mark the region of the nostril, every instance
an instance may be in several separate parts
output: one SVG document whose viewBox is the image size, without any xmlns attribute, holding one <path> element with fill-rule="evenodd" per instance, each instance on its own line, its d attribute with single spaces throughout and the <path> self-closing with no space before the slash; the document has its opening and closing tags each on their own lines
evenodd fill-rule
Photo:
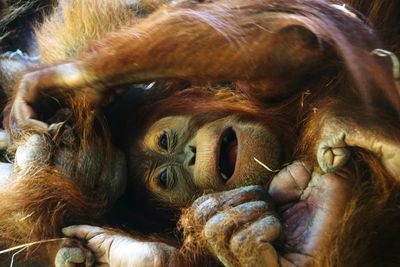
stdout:
<svg viewBox="0 0 400 267">
<path fill-rule="evenodd" d="M 186 149 L 186 157 L 188 166 L 193 166 L 195 164 L 196 158 L 196 147 L 191 145 L 188 145 Z"/>
<path fill-rule="evenodd" d="M 191 158 L 188 164 L 190 165 L 188 166 L 191 166 L 195 164 L 196 157 L 195 153 Z"/>
</svg>

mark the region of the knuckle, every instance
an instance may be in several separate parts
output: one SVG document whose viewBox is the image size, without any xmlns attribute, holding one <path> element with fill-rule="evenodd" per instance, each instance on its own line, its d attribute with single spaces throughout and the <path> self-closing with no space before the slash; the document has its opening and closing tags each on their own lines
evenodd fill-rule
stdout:
<svg viewBox="0 0 400 267">
<path fill-rule="evenodd" d="M 225 226 L 227 225 L 225 222 L 227 218 L 228 217 L 224 214 L 218 214 L 214 216 L 205 224 L 203 231 L 203 233 L 208 242 L 214 243 L 218 240 L 221 239 L 223 240 L 225 236 Z"/>
<path fill-rule="evenodd" d="M 228 191 L 228 194 L 230 194 L 225 197 L 225 206 L 232 206 L 239 205 L 239 204 L 251 201 L 261 200 L 266 199 L 267 195 L 266 191 L 264 190 L 262 186 L 256 185 L 252 185 L 254 186 L 247 186 Z"/>
<path fill-rule="evenodd" d="M 204 195 L 206 196 L 202 196 L 200 200 L 192 206 L 192 210 L 193 216 L 194 221 L 200 224 L 204 224 L 210 216 L 211 216 L 216 212 L 219 202 L 214 196 L 215 195 Z"/>
<path fill-rule="evenodd" d="M 233 254 L 238 255 L 242 254 L 242 250 L 251 247 L 261 247 L 270 242 L 277 240 L 281 234 L 281 226 L 279 220 L 274 216 L 266 216 L 249 225 L 244 229 L 238 232 L 234 235 L 232 237 L 229 244 L 230 249 Z"/>
<path fill-rule="evenodd" d="M 241 204 L 234 208 L 234 211 L 239 215 L 243 217 L 246 217 L 253 214 L 258 215 L 260 215 L 271 209 L 270 204 L 264 201 L 260 200 L 255 200 L 257 201 L 253 201 Z"/>
<path fill-rule="evenodd" d="M 256 222 L 252 230 L 252 234 L 251 234 L 257 242 L 273 241 L 277 239 L 278 239 L 281 234 L 282 230 L 282 227 L 278 218 L 274 216 L 267 216 Z"/>
<path fill-rule="evenodd" d="M 309 163 L 304 161 L 296 160 L 289 165 L 284 168 L 284 170 L 287 170 L 289 168 L 294 168 L 303 170 L 309 174 L 310 176 L 312 172 L 312 165 Z"/>
<path fill-rule="evenodd" d="M 204 235 L 207 240 L 212 243 L 216 242 L 219 240 L 225 240 L 228 235 L 232 235 L 235 230 L 241 225 L 245 225 L 247 228 L 247 224 L 265 214 L 269 212 L 269 204 L 264 201 L 253 201 L 246 203 L 242 204 L 215 215 L 208 220 L 204 227 L 203 232 Z M 240 239 L 238 236 L 238 242 Z"/>
<path fill-rule="evenodd" d="M 192 207 L 196 208 L 202 205 L 204 202 L 209 201 L 210 197 L 211 199 L 213 194 L 207 194 L 205 195 L 204 195 L 198 198 L 193 202 Z"/>
<path fill-rule="evenodd" d="M 262 195 L 266 192 L 265 191 L 262 186 L 258 185 L 249 185 L 251 186 L 246 186 L 239 188 L 231 190 L 230 192 L 238 194 L 245 194 L 249 193 L 250 194 Z"/>
<path fill-rule="evenodd" d="M 230 249 L 232 253 L 236 255 L 240 254 L 241 247 L 242 247 L 244 242 L 246 239 L 246 235 L 242 233 L 238 233 L 231 238 L 230 243 Z"/>
</svg>

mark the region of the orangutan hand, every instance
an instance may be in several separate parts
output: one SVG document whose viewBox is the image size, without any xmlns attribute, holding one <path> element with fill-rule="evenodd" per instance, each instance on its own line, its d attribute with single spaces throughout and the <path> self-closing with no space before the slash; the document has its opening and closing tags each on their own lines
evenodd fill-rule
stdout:
<svg viewBox="0 0 400 267">
<path fill-rule="evenodd" d="M 340 225 L 341 219 L 351 194 L 351 185 L 348 179 L 331 173 L 321 175 L 302 162 L 295 162 L 287 166 L 272 178 L 267 192 L 260 186 L 250 186 L 239 188 L 233 190 L 205 195 L 196 200 L 181 218 L 181 224 L 185 232 L 185 245 L 189 247 L 196 246 L 207 249 L 226 266 L 310 266 L 318 256 L 322 254 Z"/>
<path fill-rule="evenodd" d="M 13 100 L 10 115 L 10 128 L 33 129 L 37 128 L 45 130 L 49 125 L 43 117 L 51 117 L 57 110 L 67 106 L 66 101 L 72 97 L 75 99 L 79 96 L 80 101 L 84 101 L 85 106 L 92 107 L 109 104 L 115 97 L 113 93 L 121 94 L 122 90 L 96 84 L 91 80 L 91 76 L 85 69 L 79 61 L 74 61 L 70 63 L 65 63 L 39 68 L 37 70 L 30 72 L 24 74 L 17 84 L 15 90 L 15 96 Z"/>
<path fill-rule="evenodd" d="M 350 152 L 349 147 L 359 147 L 373 152 L 382 162 L 391 175 L 398 180 L 400 180 L 400 140 L 392 137 L 387 136 L 388 133 L 380 129 L 379 125 L 373 125 L 367 129 L 359 127 L 356 123 L 343 118 L 329 117 L 322 123 L 321 136 L 317 150 L 317 159 L 321 169 L 325 172 L 334 172 L 346 164 L 350 156 Z"/>
<path fill-rule="evenodd" d="M 184 227 L 190 224 L 201 229 L 201 236 L 192 238 L 205 239 L 207 248 L 226 266 L 278 266 L 278 255 L 272 244 L 272 242 L 277 240 L 281 232 L 281 225 L 275 214 L 272 204 L 266 192 L 259 186 L 249 186 L 227 191 L 205 195 L 196 200 L 182 219 L 181 222 Z"/>
<path fill-rule="evenodd" d="M 86 225 L 68 226 L 61 231 L 68 237 L 73 237 L 85 240 L 87 243 L 87 247 L 95 254 L 95 266 L 123 267 L 128 266 L 166 266 L 170 255 L 172 254 L 175 248 L 166 244 L 158 242 L 140 241 L 126 235 L 98 227 Z"/>
<path fill-rule="evenodd" d="M 15 90 L 15 96 L 13 100 L 10 116 L 11 130 L 17 126 L 22 129 L 29 128 L 38 128 L 47 129 L 48 125 L 40 119 L 37 109 L 39 105 L 45 105 L 45 102 L 40 103 L 39 99 L 45 96 L 54 97 L 61 96 L 60 92 L 69 86 L 73 86 L 78 80 L 82 80 L 82 75 L 78 68 L 71 64 L 66 64 L 59 66 L 54 66 L 46 67 L 24 74 L 17 84 Z"/>
</svg>

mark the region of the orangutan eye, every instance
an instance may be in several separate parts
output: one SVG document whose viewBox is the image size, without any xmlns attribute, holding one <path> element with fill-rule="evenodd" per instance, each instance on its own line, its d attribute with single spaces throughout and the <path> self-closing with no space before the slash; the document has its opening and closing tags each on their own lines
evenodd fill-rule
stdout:
<svg viewBox="0 0 400 267">
<path fill-rule="evenodd" d="M 158 143 L 161 148 L 165 150 L 168 150 L 168 137 L 166 132 L 164 131 L 162 135 L 159 138 Z"/>
<path fill-rule="evenodd" d="M 170 190 L 174 187 L 176 179 L 176 172 L 173 167 L 168 167 L 160 172 L 157 178 L 157 182 L 158 186 L 165 190 Z"/>
<path fill-rule="evenodd" d="M 167 169 L 163 170 L 159 175 L 158 178 L 158 182 L 161 187 L 166 188 L 168 187 L 168 176 Z"/>
</svg>

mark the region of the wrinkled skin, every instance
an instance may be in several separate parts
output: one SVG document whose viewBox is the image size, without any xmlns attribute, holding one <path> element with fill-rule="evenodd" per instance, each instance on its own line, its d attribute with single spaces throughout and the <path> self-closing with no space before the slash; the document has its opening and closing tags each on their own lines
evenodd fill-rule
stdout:
<svg viewBox="0 0 400 267">
<path fill-rule="evenodd" d="M 317 159 L 322 169 L 326 172 L 335 171 L 346 163 L 350 153 L 344 147 L 359 147 L 364 148 L 374 153 L 381 159 L 384 166 L 396 179 L 400 179 L 400 149 L 398 137 L 393 140 L 389 135 L 393 134 L 389 131 L 385 132 L 379 132 L 380 125 L 372 125 L 370 129 L 359 128 L 354 122 L 347 118 L 328 117 L 322 126 L 321 135 L 321 139 L 318 145 Z"/>
<path fill-rule="evenodd" d="M 57 134 L 52 136 L 35 134 L 27 135 L 20 139 L 14 154 L 12 163 L 0 162 L 0 182 L 1 188 L 0 193 L 2 197 L 19 184 L 29 186 L 30 182 L 39 183 L 35 181 L 35 173 L 50 166 L 69 178 L 76 188 L 77 183 L 80 187 L 75 189 L 80 194 L 85 193 L 88 197 L 87 201 L 94 201 L 99 210 L 88 209 L 87 213 L 82 209 L 81 221 L 92 221 L 91 217 L 101 219 L 109 207 L 124 193 L 126 186 L 126 169 L 125 157 L 118 149 L 114 148 L 110 158 L 109 164 L 104 164 L 102 157 L 104 147 L 100 147 L 96 142 L 90 143 L 84 153 L 80 153 L 81 161 L 77 162 L 76 154 L 77 149 L 75 136 L 68 126 L 63 125 L 63 127 L 58 127 Z M 48 258 L 54 259 L 55 266 L 69 266 L 76 264 L 83 263 L 87 266 L 93 266 L 94 257 L 91 251 L 84 247 L 82 242 L 75 239 L 61 239 L 57 241 L 45 243 L 39 253 L 30 258 L 28 263 L 24 258 L 19 264 L 37 264 L 41 266 L 49 264 Z M 58 206 L 64 206 L 63 198 L 56 194 L 71 195 L 70 202 L 76 201 L 74 192 L 62 192 L 68 188 L 53 188 L 51 194 L 46 193 L 42 197 L 44 202 L 48 197 L 47 204 L 43 206 L 38 202 L 14 216 L 17 224 L 21 222 L 25 222 L 28 214 L 28 218 L 34 214 L 29 211 L 33 208 L 37 213 L 42 206 L 47 212 L 56 206 L 55 211 L 59 210 Z M 48 225 L 46 231 L 34 228 L 41 226 L 40 222 L 30 230 L 30 235 L 23 236 L 29 240 L 21 239 L 25 243 L 34 238 L 41 240 L 54 236 L 53 231 L 59 231 L 59 229 L 53 229 L 54 225 Z M 6 155 L 6 151 L 9 141 L 9 136 L 1 130 L 0 137 L 2 154 Z M 68 207 L 60 214 L 54 213 L 55 220 L 63 220 L 63 216 L 70 218 Z M 6 255 L 1 258 L 1 264 L 8 262 Z M 39 195 L 41 189 L 40 184 L 34 186 Z M 86 177 L 91 173 L 97 173 L 94 179 Z M 57 125 L 51 125 L 51 133 L 53 133 Z M 50 202 L 55 198 L 61 199 L 55 203 Z M 43 184 L 43 191 L 46 192 L 46 186 Z M 4 216 L 3 220 L 7 222 L 8 217 Z M 93 194 L 94 187 L 97 194 Z M 86 204 L 80 206 L 84 209 Z M 86 158 L 91 161 L 81 160 Z M 5 237 L 1 242 L 6 242 Z M 58 176 L 52 179 L 60 179 Z M 26 197 L 23 190 L 22 195 Z"/>
<path fill-rule="evenodd" d="M 125 157 L 118 149 L 114 148 L 112 155 L 112 160 L 110 160 L 108 165 L 104 165 L 101 157 L 103 154 L 102 148 L 94 142 L 89 145 L 91 148 L 86 150 L 87 154 L 80 154 L 82 158 L 90 158 L 90 163 L 83 161 L 76 163 L 76 150 L 74 136 L 71 129 L 66 126 L 58 132 L 59 136 L 53 136 L 52 142 L 47 137 L 36 134 L 30 136 L 18 146 L 15 152 L 13 171 L 10 175 L 14 175 L 18 176 L 19 173 L 29 172 L 31 167 L 37 164 L 54 164 L 59 170 L 70 174 L 71 179 L 74 180 L 82 186 L 82 190 L 89 190 L 99 184 L 98 193 L 104 193 L 111 203 L 124 193 L 126 185 L 126 176 Z M 97 180 L 93 179 L 89 179 L 85 177 L 85 172 L 92 173 L 98 173 Z"/>
<path fill-rule="evenodd" d="M 206 195 L 196 200 L 192 207 L 188 209 L 181 222 L 189 233 L 186 239 L 188 243 L 195 243 L 199 240 L 205 240 L 208 248 L 227 266 L 314 266 L 317 258 L 326 253 L 327 245 L 340 226 L 344 210 L 352 197 L 353 183 L 348 178 L 335 174 L 323 174 L 311 169 L 300 162 L 295 162 L 284 169 L 274 177 L 266 192 L 260 187 L 251 187 L 236 189 L 231 191 Z"/>
<path fill-rule="evenodd" d="M 196 243 L 198 239 L 206 244 L 201 244 L 225 266 L 305 266 L 314 265 L 317 258 L 325 253 L 338 227 L 351 196 L 353 185 L 349 179 L 333 172 L 344 166 L 350 159 L 348 146 L 365 147 L 383 157 L 384 163 L 391 162 L 391 153 L 380 153 L 374 148 L 379 142 L 385 143 L 383 138 L 369 139 L 371 132 L 357 130 L 355 125 L 332 124 L 328 119 L 326 126 L 322 128 L 317 152 L 320 168 L 311 166 L 301 162 L 295 162 L 287 166 L 271 179 L 267 187 L 260 186 L 240 187 L 250 184 L 265 184 L 271 176 L 270 171 L 257 167 L 249 156 L 238 156 L 251 152 L 259 158 L 271 162 L 280 158 L 278 143 L 270 141 L 275 139 L 266 126 L 258 123 L 234 123 L 238 120 L 233 116 L 212 121 L 199 126 L 190 122 L 190 117 L 164 117 L 147 128 L 141 142 L 131 144 L 130 163 L 138 175 L 133 182 L 134 186 L 133 190 L 139 190 L 144 184 L 150 195 L 156 196 L 161 201 L 184 207 L 190 203 L 190 199 L 199 195 L 202 190 L 221 191 L 199 197 L 184 213 L 180 223 L 188 233 L 185 237 L 185 244 Z M 88 247 L 97 255 L 116 255 L 112 257 L 97 256 L 102 263 L 117 267 L 122 262 L 133 260 L 131 252 L 117 251 L 106 245 L 112 242 L 117 248 L 120 244 L 129 251 L 138 246 L 148 252 L 148 243 L 125 237 L 88 226 L 74 226 L 66 231 L 67 236 L 72 236 L 89 241 Z M 239 146 L 235 166 L 253 165 L 252 177 L 248 172 L 240 173 L 240 167 L 226 181 L 216 167 L 221 159 L 221 146 L 219 142 L 229 128 L 248 131 L 249 140 L 245 142 L 238 137 Z M 162 255 L 163 261 L 170 255 L 161 242 L 151 248 L 153 257 L 144 257 L 140 264 L 145 266 Z M 399 149 L 396 145 L 391 144 L 381 147 L 389 149 Z M 272 145 L 269 149 L 257 150 L 267 144 Z M 395 166 L 389 165 L 388 170 L 397 171 Z M 352 139 L 361 133 L 364 138 Z M 324 156 L 330 148 L 332 154 Z M 167 169 L 167 176 L 160 175 Z M 195 147 L 195 153 L 189 146 Z M 203 154 L 202 149 L 210 154 Z M 268 164 L 274 168 L 278 165 Z"/>
<path fill-rule="evenodd" d="M 80 225 L 78 226 L 72 226 L 62 229 L 63 233 L 67 236 L 86 240 L 87 241 L 86 245 L 89 250 L 94 253 L 96 266 L 111 266 L 115 267 L 134 266 L 164 266 L 167 264 L 170 254 L 172 254 L 175 248 L 159 242 L 141 241 L 133 238 L 125 234 L 119 233 L 114 231 L 92 226 L 84 225 Z M 79 260 L 81 255 L 73 255 L 73 257 Z M 62 266 L 61 261 L 56 262 L 56 266 Z M 86 255 L 86 261 L 90 260 L 90 255 Z M 64 254 L 72 255 L 72 251 L 69 251 Z M 65 250 L 58 252 L 63 254 Z"/>
<path fill-rule="evenodd" d="M 278 168 L 283 157 L 280 149 L 280 145 L 276 137 L 265 124 L 242 118 L 238 115 L 232 115 L 204 120 L 205 114 L 198 116 L 170 116 L 162 118 L 143 130 L 144 135 L 138 136 L 131 141 L 129 152 L 130 173 L 136 174 L 132 179 L 133 187 L 129 190 L 140 191 L 144 184 L 151 195 L 166 202 L 170 202 L 177 206 L 184 207 L 191 203 L 193 197 L 206 190 L 214 190 L 219 191 L 238 187 L 249 184 L 264 184 L 266 178 L 272 176 L 270 172 L 255 161 L 253 157 L 257 158 L 274 169 Z"/>
<path fill-rule="evenodd" d="M 279 139 L 265 127 L 258 128 L 257 123 L 245 125 L 248 131 L 257 133 L 246 146 L 239 147 L 235 165 L 251 167 L 251 173 L 240 173 L 244 167 L 238 167 L 225 184 L 220 179 L 227 180 L 215 167 L 220 159 L 214 145 L 202 149 L 205 140 L 196 137 L 198 133 L 203 132 L 211 144 L 221 139 L 220 125 L 240 128 L 241 123 L 233 123 L 231 118 L 221 116 L 219 124 L 208 121 L 199 127 L 198 132 L 187 131 L 187 122 L 183 121 L 174 126 L 176 118 L 166 124 L 173 129 L 180 128 L 178 142 L 178 151 L 170 150 L 169 146 L 160 151 L 163 143 L 159 128 L 165 118 L 156 121 L 149 127 L 149 143 L 145 133 L 144 144 L 131 144 L 130 169 L 144 169 L 133 183 L 140 184 L 161 202 L 180 207 L 190 205 L 192 200 L 204 191 L 219 191 L 201 197 L 189 208 L 185 216 L 194 220 L 182 220 L 182 225 L 190 232 L 185 242 L 190 243 L 190 234 L 203 238 L 210 253 L 227 265 L 311 265 L 315 257 L 329 249 L 330 239 L 345 209 L 352 184 L 335 172 L 351 159 L 347 146 L 357 146 L 374 153 L 395 179 L 398 179 L 398 127 L 393 127 L 387 137 L 385 131 L 391 128 L 379 123 L 376 132 L 358 116 L 346 119 L 331 112 L 329 117 L 319 116 L 329 109 L 336 112 L 337 106 L 328 107 L 316 101 L 310 103 L 308 108 L 317 110 L 314 121 L 308 128 L 303 125 L 296 129 L 314 142 L 304 153 L 320 164 L 292 163 L 269 181 L 265 176 L 272 176 L 253 161 L 249 151 L 257 151 L 261 160 L 272 168 L 280 168 L 280 148 L 274 140 Z M 197 81 L 200 72 L 204 81 L 227 80 L 232 81 L 245 80 L 244 84 L 254 90 L 264 90 L 263 98 L 282 96 L 293 93 L 292 85 L 307 80 L 307 73 L 320 68 L 325 61 L 331 62 L 330 54 L 317 38 L 318 32 L 312 27 L 306 28 L 301 16 L 275 16 L 269 12 L 254 15 L 246 4 L 251 3 L 261 12 L 268 7 L 262 3 L 221 1 L 196 5 L 187 10 L 185 5 L 173 4 L 163 12 L 159 12 L 127 33 L 116 34 L 74 60 L 41 67 L 24 75 L 18 84 L 9 120 L 20 129 L 39 128 L 46 132 L 50 124 L 40 120 L 38 105 L 41 95 L 59 96 L 59 89 L 83 92 L 91 109 L 110 103 L 109 97 L 118 86 L 142 81 L 174 78 Z M 66 231 L 67 235 L 87 239 L 90 247 L 104 264 L 114 265 L 129 260 L 130 247 L 143 246 L 147 249 L 148 242 L 139 243 L 132 238 L 127 239 L 106 230 L 84 226 L 78 226 Z M 232 23 L 231 18 L 243 18 L 244 25 L 238 24 L 238 31 L 247 37 L 249 54 L 241 51 L 225 36 L 199 19 L 181 20 L 191 12 L 215 16 L 216 21 Z M 201 35 L 176 35 L 176 20 L 182 22 L 180 30 L 200 34 L 204 28 L 212 46 L 200 45 L 195 53 L 185 53 L 188 44 L 203 39 Z M 174 181 L 163 175 L 165 165 L 174 165 L 170 172 L 182 169 L 185 175 L 178 174 Z M 331 12 L 349 25 L 353 23 L 354 17 L 343 19 L 348 13 L 327 8 L 326 13 Z M 354 47 L 351 52 L 364 51 L 366 63 L 357 66 L 374 62 L 368 55 L 372 47 Z M 61 259 L 69 258 L 68 254 L 81 256 L 87 254 L 70 250 L 61 250 Z M 127 244 L 128 254 L 107 245 L 114 242 L 116 246 Z M 153 252 L 157 255 L 165 255 L 163 245 L 158 244 Z M 349 110 L 353 100 L 360 100 L 350 92 L 349 103 L 344 100 Z M 303 123 L 308 117 L 301 113 L 294 124 Z M 147 32 L 146 38 L 131 38 L 138 32 Z M 166 47 L 175 47 L 168 53 L 154 54 Z M 142 164 L 141 159 L 149 155 L 151 164 Z M 347 92 L 345 82 L 334 88 Z M 154 168 L 157 172 L 150 180 L 145 178 Z M 240 187 L 249 184 L 261 184 L 267 187 Z M 146 257 L 142 264 L 152 264 L 152 260 Z M 322 32 L 335 40 L 335 33 Z M 124 51 L 117 56 L 107 51 Z M 117 255 L 103 260 L 101 255 Z M 251 28 L 244 22 L 255 21 Z M 196 148 L 196 159 L 193 164 L 194 151 L 191 147 Z M 391 104 L 396 105 L 398 98 L 393 98 Z M 219 57 L 205 55 L 223 53 Z M 264 20 L 267 15 L 273 22 Z M 248 156 L 243 159 L 240 153 L 244 153 Z M 237 38 L 234 31 L 230 37 Z M 321 81 L 324 87 L 327 81 Z M 182 185 L 185 181 L 189 186 Z"/>
<path fill-rule="evenodd" d="M 201 233 L 205 238 L 208 247 L 220 260 L 225 266 L 307 266 L 313 263 L 313 258 L 323 251 L 342 216 L 346 203 L 350 199 L 351 184 L 342 177 L 332 174 L 319 174 L 311 170 L 300 162 L 295 162 L 284 169 L 274 177 L 267 191 L 260 187 L 252 186 L 203 196 L 195 201 L 188 213 L 189 217 L 184 219 L 183 223 L 203 226 Z M 282 245 L 282 240 L 286 240 L 284 253 L 276 249 L 274 245 Z M 259 257 L 254 257 L 255 253 Z"/>
<path fill-rule="evenodd" d="M 337 229 L 337 222 L 341 220 L 347 202 L 351 196 L 351 182 L 335 174 L 319 174 L 300 162 L 294 162 L 275 176 L 267 190 L 260 186 L 249 186 L 227 191 L 205 195 L 197 199 L 185 212 L 181 222 L 186 228 L 191 230 L 185 241 L 190 242 L 198 242 L 204 240 L 209 251 L 213 254 L 226 266 L 308 266 L 314 264 L 314 258 L 324 251 L 325 246 L 329 243 L 332 235 Z M 95 253 L 98 262 L 107 266 L 125 266 L 119 264 L 139 260 L 132 253 L 139 246 L 138 253 L 149 253 L 153 256 L 148 258 L 143 256 L 139 257 L 143 266 L 158 261 L 160 257 L 166 260 L 167 252 L 173 250 L 162 244 L 140 242 L 126 236 L 96 227 L 86 226 L 72 226 L 62 230 L 65 235 L 87 240 L 89 249 Z"/>
</svg>

